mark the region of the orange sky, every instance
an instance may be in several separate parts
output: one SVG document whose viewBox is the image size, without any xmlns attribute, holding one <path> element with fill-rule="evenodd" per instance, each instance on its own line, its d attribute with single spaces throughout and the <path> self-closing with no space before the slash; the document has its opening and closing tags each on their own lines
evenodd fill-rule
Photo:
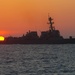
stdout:
<svg viewBox="0 0 75 75">
<path fill-rule="evenodd" d="M 48 13 L 50 13 L 50 14 L 54 19 L 55 24 L 54 24 L 57 30 L 58 29 L 59 29 L 62 36 L 63 35 L 65 37 L 67 37 L 71 35 L 75 37 L 75 20 L 74 22 L 75 18 L 75 0 L 0 0 L 0 35 L 7 36 L 20 36 L 30 30 L 34 30 L 39 32 L 44 30 L 48 30 L 49 25 L 47 25 L 48 19 Z"/>
</svg>

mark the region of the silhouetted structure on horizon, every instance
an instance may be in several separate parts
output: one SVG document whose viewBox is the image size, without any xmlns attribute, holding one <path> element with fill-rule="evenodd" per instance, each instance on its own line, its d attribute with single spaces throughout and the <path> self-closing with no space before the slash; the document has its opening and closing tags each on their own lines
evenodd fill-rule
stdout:
<svg viewBox="0 0 75 75">
<path fill-rule="evenodd" d="M 43 31 L 41 32 L 41 36 L 39 37 L 37 33 L 37 31 L 30 31 L 26 33 L 28 34 L 21 36 L 23 37 L 9 37 L 5 38 L 5 41 L 1 42 L 0 43 L 3 44 L 65 44 L 69 43 L 74 44 L 75 42 L 75 38 L 72 38 L 72 36 L 69 37 L 71 38 L 65 39 L 60 35 L 60 31 L 55 29 L 55 27 L 53 25 L 54 23 L 52 18 L 50 17 L 48 17 L 48 21 L 50 21 L 48 23 L 50 26 L 48 31 Z"/>
</svg>

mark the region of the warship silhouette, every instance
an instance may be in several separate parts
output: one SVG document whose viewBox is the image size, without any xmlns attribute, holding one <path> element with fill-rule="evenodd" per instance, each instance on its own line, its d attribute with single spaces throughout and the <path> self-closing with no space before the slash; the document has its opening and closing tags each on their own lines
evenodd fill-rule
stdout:
<svg viewBox="0 0 75 75">
<path fill-rule="evenodd" d="M 72 36 L 68 37 L 70 38 L 64 39 L 63 36 L 60 35 L 60 31 L 55 29 L 55 27 L 53 25 L 54 23 L 52 18 L 48 16 L 48 20 L 49 22 L 48 23 L 50 26 L 48 31 L 42 31 L 40 36 L 38 36 L 37 31 L 30 31 L 26 33 L 26 35 L 21 36 L 23 37 L 6 37 L 5 40 L 0 42 L 0 44 L 75 44 L 75 38 L 72 38 Z"/>
</svg>

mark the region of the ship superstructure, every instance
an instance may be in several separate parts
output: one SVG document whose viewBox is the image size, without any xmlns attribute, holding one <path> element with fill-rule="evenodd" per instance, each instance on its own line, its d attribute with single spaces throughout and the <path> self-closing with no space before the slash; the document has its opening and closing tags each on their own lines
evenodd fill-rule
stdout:
<svg viewBox="0 0 75 75">
<path fill-rule="evenodd" d="M 61 37 L 60 34 L 59 30 L 56 30 L 54 26 L 53 25 L 54 23 L 52 18 L 50 17 L 48 17 L 48 21 L 50 21 L 48 23 L 50 26 L 48 31 L 45 31 L 41 32 L 41 37 L 39 38 L 46 40 L 54 40 L 63 39 L 62 35 Z"/>
</svg>

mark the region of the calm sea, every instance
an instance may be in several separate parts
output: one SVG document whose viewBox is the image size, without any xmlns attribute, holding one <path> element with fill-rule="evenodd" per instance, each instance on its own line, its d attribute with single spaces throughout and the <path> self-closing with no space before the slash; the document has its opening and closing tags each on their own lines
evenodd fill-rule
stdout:
<svg viewBox="0 0 75 75">
<path fill-rule="evenodd" d="M 12 44 L 14 45 L 0 45 L 0 75 L 75 75 L 75 44 L 67 44 L 61 45 L 63 44 L 59 45 L 22 45 L 16 44 L 18 45 Z"/>
</svg>

